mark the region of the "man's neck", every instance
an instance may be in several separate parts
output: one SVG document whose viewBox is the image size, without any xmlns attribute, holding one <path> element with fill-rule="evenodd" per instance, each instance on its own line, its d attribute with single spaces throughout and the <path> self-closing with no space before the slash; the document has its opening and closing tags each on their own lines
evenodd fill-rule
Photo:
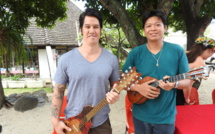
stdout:
<svg viewBox="0 0 215 134">
<path fill-rule="evenodd" d="M 78 48 L 80 52 L 84 55 L 93 55 L 99 53 L 100 53 L 101 47 L 97 44 L 91 45 L 87 44 L 83 44 Z"/>
<path fill-rule="evenodd" d="M 156 41 L 158 42 L 151 42 L 153 41 L 149 42 L 148 41 L 147 46 L 148 48 L 151 52 L 156 53 L 160 51 L 162 49 L 163 45 L 163 41 L 158 41 L 160 42 Z"/>
</svg>

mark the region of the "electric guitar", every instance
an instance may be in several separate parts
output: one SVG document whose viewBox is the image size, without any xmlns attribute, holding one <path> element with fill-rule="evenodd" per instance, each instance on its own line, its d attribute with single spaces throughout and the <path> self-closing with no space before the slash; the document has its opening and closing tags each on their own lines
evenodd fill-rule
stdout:
<svg viewBox="0 0 215 134">
<path fill-rule="evenodd" d="M 213 67 L 215 66 L 204 66 L 202 67 L 190 70 L 189 72 L 181 74 L 171 77 L 167 78 L 168 79 L 163 79 L 164 82 L 168 81 L 170 82 L 174 82 L 179 81 L 185 79 L 200 79 L 206 77 L 210 76 L 209 75 L 210 70 L 215 68 Z M 128 99 L 129 99 L 131 103 L 140 104 L 144 103 L 147 99 L 147 98 L 143 96 L 139 93 L 135 91 L 127 91 Z M 153 79 L 156 79 L 148 76 L 138 81 L 138 85 L 139 84 L 149 81 Z M 159 87 L 159 83 L 157 79 L 156 81 L 149 84 L 150 85 L 154 87 Z"/>
<path fill-rule="evenodd" d="M 89 130 L 92 125 L 92 124 L 91 120 L 93 116 L 97 114 L 104 106 L 108 104 L 108 102 L 105 97 L 101 102 L 94 107 L 90 105 L 84 107 L 81 113 L 76 116 L 71 117 L 63 122 L 73 130 L 71 131 L 66 131 L 65 130 L 66 134 L 87 134 Z M 125 88 L 130 87 L 134 82 L 138 81 L 138 80 L 141 75 L 141 74 L 136 72 L 136 68 L 134 66 L 126 75 L 125 73 L 123 77 L 117 85 L 113 90 L 115 92 L 119 94 L 122 90 L 125 90 Z"/>
</svg>

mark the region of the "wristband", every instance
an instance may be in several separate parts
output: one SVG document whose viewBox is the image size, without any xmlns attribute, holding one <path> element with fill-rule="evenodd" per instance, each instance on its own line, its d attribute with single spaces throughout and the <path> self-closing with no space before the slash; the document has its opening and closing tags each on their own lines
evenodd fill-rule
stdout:
<svg viewBox="0 0 215 134">
<path fill-rule="evenodd" d="M 178 88 L 179 83 L 178 80 L 175 84 L 174 88 Z"/>
</svg>

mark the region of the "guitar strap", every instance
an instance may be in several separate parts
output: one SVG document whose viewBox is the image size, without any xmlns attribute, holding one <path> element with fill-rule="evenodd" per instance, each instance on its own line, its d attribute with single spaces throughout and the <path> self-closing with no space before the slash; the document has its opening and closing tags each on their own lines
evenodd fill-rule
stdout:
<svg viewBox="0 0 215 134">
<path fill-rule="evenodd" d="M 202 81 L 202 79 L 198 80 L 195 80 L 195 81 L 192 86 L 193 87 L 197 90 L 198 90 Z"/>
</svg>

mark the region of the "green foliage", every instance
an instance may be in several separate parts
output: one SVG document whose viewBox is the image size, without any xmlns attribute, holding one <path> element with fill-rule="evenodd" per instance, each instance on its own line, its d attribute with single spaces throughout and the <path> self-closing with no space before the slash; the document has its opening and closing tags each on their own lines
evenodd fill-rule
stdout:
<svg viewBox="0 0 215 134">
<path fill-rule="evenodd" d="M 185 32 L 183 33 L 187 32 L 186 25 L 185 27 L 185 22 L 182 11 L 180 3 L 180 0 L 174 0 L 173 8 L 172 9 L 168 18 L 168 23 L 170 27 L 173 27 L 175 31 L 180 31 L 178 30 Z M 215 7 L 215 1 L 213 0 L 204 0 L 203 4 L 199 7 L 198 8 L 196 3 L 195 6 L 196 4 L 195 11 L 192 12 L 194 13 L 192 14 L 196 14 L 194 12 L 196 11 L 198 11 L 197 14 L 197 16 L 192 16 L 198 18 L 199 18 L 199 19 L 205 16 L 208 16 L 212 18 L 215 18 L 215 11 L 214 13 Z M 190 2 L 194 2 L 196 1 L 190 0 Z M 195 7 L 191 7 L 189 8 L 193 8 Z M 198 2 L 200 1 L 198 0 L 197 0 Z M 200 8 L 200 10 L 197 9 Z M 192 19 L 191 17 L 190 19 Z"/>
<path fill-rule="evenodd" d="M 118 43 L 129 44 L 123 31 L 122 28 L 117 25 L 113 25 L 113 24 L 111 25 L 106 23 L 103 29 L 103 32 L 101 32 L 107 36 L 107 38 L 108 42 L 112 45 L 118 46 L 116 45 L 120 44 Z"/>
<path fill-rule="evenodd" d="M 6 79 L 8 77 L 5 75 L 1 75 L 2 80 L 3 79 Z"/>
<path fill-rule="evenodd" d="M 24 74 L 20 74 L 16 75 L 8 77 L 9 80 L 12 80 L 17 81 L 21 79 L 22 77 L 23 79 Z"/>
<path fill-rule="evenodd" d="M 36 24 L 37 22 L 38 26 L 47 27 L 51 27 L 55 25 L 57 19 L 63 20 L 67 15 L 66 14 L 67 7 L 66 9 L 66 2 L 69 0 L 35 0 L 1 0 L 0 3 L 0 10 L 1 14 L 0 15 L 2 16 L 9 11 L 11 13 L 16 17 L 17 27 L 19 29 L 23 29 L 27 28 L 30 22 L 29 21 L 30 18 L 35 17 L 36 19 Z"/>
<path fill-rule="evenodd" d="M 20 80 L 20 79 L 25 77 L 25 75 L 23 74 L 19 74 L 17 75 L 10 76 L 2 75 L 1 74 L 1 78 L 5 80 L 12 80 L 16 81 Z"/>
<path fill-rule="evenodd" d="M 16 19 L 14 15 L 9 13 L 5 13 L 5 15 L 1 18 L 0 25 L 0 56 L 5 58 L 0 59 L 4 61 L 6 57 L 6 62 L 10 62 L 12 58 L 12 55 L 15 54 L 14 56 L 15 58 L 18 62 L 26 60 L 30 57 L 28 47 L 24 40 L 23 36 L 25 33 L 26 32 L 22 29 L 17 29 L 17 23 Z"/>
<path fill-rule="evenodd" d="M 213 0 L 204 0 L 203 4 L 202 4 L 201 8 L 200 12 L 201 10 L 200 14 L 202 18 L 204 15 L 207 15 L 213 18 L 215 18 L 215 11 L 214 13 L 215 7 L 215 1 Z"/>
<path fill-rule="evenodd" d="M 106 23 L 103 27 L 102 31 L 101 40 L 101 45 L 112 52 L 114 54 L 119 58 L 117 59 L 119 59 L 123 58 L 122 53 L 121 55 L 120 51 L 119 47 L 123 46 L 124 47 L 130 47 L 130 46 L 126 38 L 124 33 L 120 27 L 116 25 L 110 25 Z"/>
<path fill-rule="evenodd" d="M 122 70 L 125 62 L 125 60 L 121 60 L 120 64 L 119 65 L 119 70 Z"/>
</svg>

